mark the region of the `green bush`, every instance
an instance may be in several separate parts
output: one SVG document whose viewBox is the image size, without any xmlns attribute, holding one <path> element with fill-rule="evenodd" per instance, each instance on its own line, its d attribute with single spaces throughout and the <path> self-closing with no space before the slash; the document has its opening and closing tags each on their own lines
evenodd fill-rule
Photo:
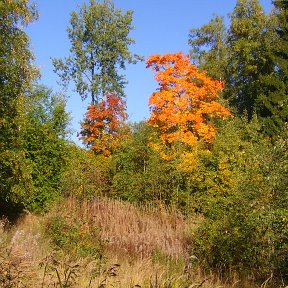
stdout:
<svg viewBox="0 0 288 288">
<path fill-rule="evenodd" d="M 209 267 L 217 268 L 224 273 L 228 271 L 235 270 L 244 276 L 255 275 L 256 279 L 263 281 L 272 275 L 276 278 L 284 280 L 287 275 L 288 248 L 287 245 L 288 233 L 287 229 L 288 221 L 288 215 L 287 211 L 264 212 L 256 211 L 252 211 L 244 216 L 243 211 L 222 218 L 217 221 L 209 219 L 203 225 L 200 229 L 195 232 L 194 252 L 200 258 L 205 260 Z"/>
<path fill-rule="evenodd" d="M 91 257 L 97 259 L 102 258 L 103 254 L 103 244 L 100 238 L 100 229 L 94 224 L 90 222 L 80 218 L 75 215 L 72 215 L 68 218 L 66 215 L 57 214 L 50 218 L 47 224 L 46 232 L 48 236 L 52 239 L 52 243 L 55 248 L 62 252 L 66 254 L 75 255 L 75 257 Z"/>
<path fill-rule="evenodd" d="M 204 223 L 194 234 L 194 252 L 209 266 L 224 272 L 235 270 L 244 275 L 253 275 L 258 281 L 263 281 L 272 275 L 271 282 L 279 280 L 287 282 L 288 252 L 288 225 L 287 176 L 288 169 L 287 160 L 288 152 L 287 130 L 276 143 L 272 143 L 256 132 L 257 123 L 255 119 L 250 123 L 236 119 L 229 123 L 220 131 L 212 151 L 210 162 L 206 162 L 206 167 L 202 162 L 202 170 L 206 184 L 211 182 L 210 186 L 195 192 L 195 206 L 200 203 L 200 210 L 206 217 Z"/>
<path fill-rule="evenodd" d="M 145 122 L 140 122 L 132 127 L 132 134 L 129 140 L 127 140 L 113 157 L 111 172 L 112 176 L 112 188 L 111 192 L 114 197 L 119 197 L 125 200 L 141 203 L 147 202 L 160 201 L 167 205 L 180 204 L 180 199 L 185 189 L 185 180 L 181 172 L 179 172 L 175 164 L 171 161 L 163 160 L 149 145 L 152 135 L 151 127 L 147 126 Z"/>
<path fill-rule="evenodd" d="M 110 175 L 109 170 L 111 159 L 110 157 L 105 157 L 101 155 L 96 155 L 92 152 L 81 148 L 71 143 L 67 148 L 68 159 L 66 168 L 61 178 L 61 188 L 62 192 L 65 197 L 71 196 L 81 199 L 85 198 L 90 199 L 96 196 L 98 197 L 102 195 L 103 196 L 108 194 L 110 189 L 111 183 Z"/>
</svg>

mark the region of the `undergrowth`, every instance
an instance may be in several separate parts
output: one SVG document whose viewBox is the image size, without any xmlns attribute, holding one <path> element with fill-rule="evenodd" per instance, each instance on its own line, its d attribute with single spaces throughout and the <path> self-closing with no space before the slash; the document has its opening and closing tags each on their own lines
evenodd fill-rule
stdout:
<svg viewBox="0 0 288 288">
<path fill-rule="evenodd" d="M 269 279 L 262 286 L 258 286 L 247 280 L 241 280 L 233 273 L 225 278 L 221 278 L 214 272 L 204 271 L 200 260 L 194 255 L 190 255 L 191 235 L 203 220 L 196 216 L 192 219 L 187 219 L 175 211 L 148 207 L 139 208 L 126 203 L 113 200 L 97 199 L 90 201 L 78 201 L 74 199 L 67 199 L 43 216 L 24 215 L 13 227 L 4 219 L 0 221 L 0 287 L 85 287 L 94 287 L 98 288 L 111 287 L 171 288 L 178 287 L 204 287 L 209 288 L 213 287 L 269 287 Z"/>
</svg>

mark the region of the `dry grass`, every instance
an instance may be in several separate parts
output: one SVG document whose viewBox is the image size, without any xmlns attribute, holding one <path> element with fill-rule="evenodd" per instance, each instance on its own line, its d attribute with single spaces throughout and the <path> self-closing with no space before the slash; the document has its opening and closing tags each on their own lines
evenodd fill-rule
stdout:
<svg viewBox="0 0 288 288">
<path fill-rule="evenodd" d="M 4 231 L 5 221 L 0 221 L 0 287 L 85 287 L 91 287 L 102 288 L 107 287 L 130 288 L 134 287 L 149 288 L 189 288 L 204 287 L 208 288 L 249 287 L 258 287 L 238 281 L 236 276 L 224 281 L 215 275 L 204 273 L 196 261 L 195 263 L 189 262 L 189 235 L 191 230 L 195 228 L 201 219 L 188 220 L 178 213 L 163 209 L 141 208 L 122 202 L 102 199 L 91 202 L 83 201 L 81 203 L 74 199 L 70 199 L 60 204 L 44 216 L 25 215 L 13 228 Z M 96 259 L 92 257 L 81 257 L 54 250 L 50 240 L 45 235 L 45 226 L 55 214 L 70 219 L 81 219 L 85 233 L 89 233 L 92 224 L 101 228 L 100 236 L 106 244 L 103 259 Z M 79 237 L 79 242 L 83 238 Z"/>
<path fill-rule="evenodd" d="M 74 199 L 70 199 L 60 209 L 70 215 L 74 213 L 91 223 L 101 228 L 101 238 L 107 242 L 107 247 L 110 252 L 119 256 L 123 255 L 125 258 L 130 257 L 143 258 L 152 256 L 155 251 L 160 251 L 168 256 L 176 258 L 181 257 L 188 257 L 187 251 L 190 231 L 193 225 L 192 221 L 188 222 L 184 220 L 183 216 L 175 212 L 169 213 L 162 209 L 142 208 L 138 208 L 130 204 L 118 201 L 106 200 L 96 200 L 92 202 L 83 201 L 79 203 Z"/>
<path fill-rule="evenodd" d="M 42 232 L 40 227 L 40 223 L 38 218 L 32 215 L 27 215 L 13 227 L 9 229 L 9 233 L 4 231 L 4 225 L 8 222 L 1 220 L 0 225 L 0 287 L 29 287 L 25 285 L 33 279 L 37 281 L 38 275 L 38 264 L 46 252 L 47 243 L 42 242 Z"/>
</svg>

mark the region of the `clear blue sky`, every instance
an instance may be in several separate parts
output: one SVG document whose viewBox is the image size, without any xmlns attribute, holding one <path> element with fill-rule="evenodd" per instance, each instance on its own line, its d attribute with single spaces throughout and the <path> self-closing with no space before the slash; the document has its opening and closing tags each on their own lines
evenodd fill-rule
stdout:
<svg viewBox="0 0 288 288">
<path fill-rule="evenodd" d="M 131 51 L 146 57 L 155 54 L 173 53 L 181 51 L 189 53 L 188 36 L 190 28 L 197 28 L 208 22 L 215 15 L 227 16 L 234 8 L 237 0 L 114 0 L 115 6 L 125 11 L 129 9 L 134 10 L 133 24 L 135 29 L 129 34 L 137 43 L 131 47 Z M 26 31 L 31 39 L 31 46 L 36 58 L 36 65 L 40 68 L 42 76 L 41 83 L 51 88 L 56 92 L 61 89 L 57 84 L 58 78 L 53 72 L 51 57 L 62 58 L 68 56 L 70 45 L 67 35 L 66 29 L 68 25 L 71 11 L 77 10 L 85 0 L 35 0 L 40 16 L 38 21 L 30 25 Z M 129 65 L 124 73 L 129 83 L 126 88 L 128 114 L 131 121 L 139 121 L 149 118 L 148 99 L 157 86 L 152 72 L 145 68 L 145 62 L 134 65 Z M 72 91 L 72 86 L 67 92 L 68 100 L 67 109 L 72 115 L 72 128 L 75 130 L 71 140 L 76 140 L 76 133 L 80 128 L 80 122 L 83 118 L 88 103 L 80 101 L 80 96 Z M 271 0 L 259 0 L 266 12 L 271 10 Z"/>
</svg>

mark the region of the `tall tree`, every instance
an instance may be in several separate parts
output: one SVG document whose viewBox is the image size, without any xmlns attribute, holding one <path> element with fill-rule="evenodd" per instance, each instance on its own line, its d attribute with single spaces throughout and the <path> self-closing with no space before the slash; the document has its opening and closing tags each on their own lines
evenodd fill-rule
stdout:
<svg viewBox="0 0 288 288">
<path fill-rule="evenodd" d="M 224 95 L 237 109 L 239 115 L 247 114 L 250 120 L 255 110 L 255 102 L 259 95 L 259 77 L 261 74 L 266 63 L 265 52 L 265 47 L 263 47 L 263 36 L 266 28 L 267 18 L 258 0 L 238 0 L 236 5 L 230 17 L 231 23 L 228 36 L 229 58 L 225 79 L 226 87 Z"/>
<path fill-rule="evenodd" d="M 274 33 L 275 34 L 269 33 L 270 39 L 268 54 L 270 58 L 271 68 L 262 77 L 261 90 L 260 88 L 261 93 L 256 106 L 256 110 L 264 125 L 264 131 L 269 135 L 274 135 L 279 133 L 287 122 L 288 120 L 288 1 L 284 0 L 273 1 L 275 8 L 274 13 L 270 15 L 272 20 L 269 29 L 273 29 Z"/>
<path fill-rule="evenodd" d="M 27 186 L 30 182 L 29 170 L 25 161 L 25 154 L 21 137 L 24 123 L 23 119 L 24 95 L 29 89 L 32 82 L 37 77 L 37 71 L 32 64 L 33 56 L 29 48 L 29 39 L 27 35 L 23 30 L 26 25 L 37 18 L 37 12 L 34 6 L 30 4 L 28 0 L 2 0 L 0 3 L 0 132 L 0 206 L 8 206 L 13 204 L 17 204 L 21 205 L 28 190 Z"/>
<path fill-rule="evenodd" d="M 223 80 L 225 76 L 225 70 L 227 66 L 228 57 L 227 36 L 227 29 L 225 25 L 223 17 L 216 16 L 207 24 L 199 28 L 190 30 L 188 43 L 191 47 L 190 56 L 195 65 L 199 67 L 200 70 L 206 70 L 209 76 L 216 80 Z"/>
<path fill-rule="evenodd" d="M 191 47 L 191 56 L 195 59 L 201 70 L 205 70 L 214 79 L 224 80 L 225 86 L 223 97 L 228 99 L 230 106 L 234 108 L 235 112 L 239 117 L 247 114 L 250 121 L 254 112 L 261 119 L 262 131 L 269 135 L 274 135 L 280 132 L 287 119 L 287 92 L 284 75 L 287 63 L 287 46 L 285 37 L 287 37 L 285 11 L 287 7 L 287 1 L 273 1 L 276 9 L 266 16 L 258 0 L 238 0 L 234 9 L 230 16 L 230 28 L 225 27 L 223 19 L 217 16 L 207 24 L 197 29 L 191 29 L 189 36 L 189 43 Z"/>
<path fill-rule="evenodd" d="M 124 13 L 119 9 L 115 9 L 113 2 L 109 0 L 104 0 L 103 4 L 94 0 L 90 0 L 88 4 L 84 3 L 79 12 L 73 11 L 71 15 L 70 26 L 67 30 L 71 45 L 69 57 L 60 60 L 54 59 L 53 63 L 56 71 L 66 85 L 71 79 L 75 82 L 76 90 L 84 100 L 89 96 L 91 98 L 91 105 L 98 104 L 106 93 L 114 93 L 120 96 L 124 96 L 125 77 L 119 73 L 118 69 L 125 69 L 125 63 L 135 63 L 137 56 L 130 53 L 129 46 L 135 42 L 128 36 L 132 28 L 132 11 L 130 10 Z"/>
</svg>

